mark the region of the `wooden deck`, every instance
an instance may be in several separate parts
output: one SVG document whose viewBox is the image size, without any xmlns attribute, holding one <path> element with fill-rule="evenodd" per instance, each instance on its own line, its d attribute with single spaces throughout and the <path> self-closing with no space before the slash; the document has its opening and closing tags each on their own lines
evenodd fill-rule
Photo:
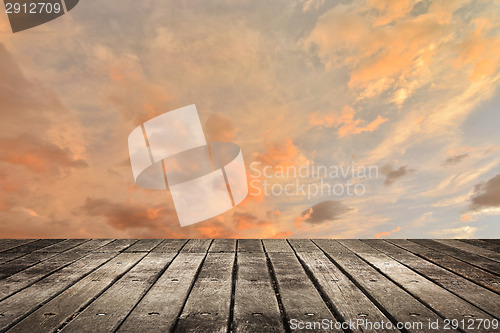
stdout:
<svg viewBox="0 0 500 333">
<path fill-rule="evenodd" d="M 500 304 L 500 240 L 323 240 L 294 239 L 286 240 L 156 240 L 102 240 L 54 240 L 0 240 L 0 331 L 21 332 L 292 332 L 499 332 Z M 398 330 L 397 325 L 407 326 Z"/>
</svg>

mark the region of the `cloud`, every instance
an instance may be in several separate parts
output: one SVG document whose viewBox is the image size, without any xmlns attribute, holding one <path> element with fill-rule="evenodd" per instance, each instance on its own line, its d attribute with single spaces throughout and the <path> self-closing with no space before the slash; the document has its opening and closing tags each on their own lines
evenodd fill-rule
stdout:
<svg viewBox="0 0 500 333">
<path fill-rule="evenodd" d="M 467 153 L 463 154 L 462 154 L 449 157 L 444 161 L 442 165 L 445 166 L 450 165 L 454 165 L 458 164 L 463 160 L 468 157 L 469 157 L 469 154 Z"/>
<path fill-rule="evenodd" d="M 315 225 L 323 223 L 327 221 L 332 221 L 340 219 L 342 215 L 354 209 L 350 208 L 340 201 L 331 200 L 327 200 L 314 205 L 310 208 L 304 211 L 300 216 L 295 219 L 295 224 L 298 229 L 301 226 L 303 222 Z"/>
<path fill-rule="evenodd" d="M 378 129 L 380 125 L 381 125 L 389 120 L 379 115 L 378 117 L 365 126 L 363 121 L 360 119 L 354 119 L 355 115 L 354 109 L 349 106 L 345 106 L 340 116 L 333 114 L 329 114 L 322 116 L 315 113 L 311 114 L 309 118 L 309 123 L 311 126 L 330 127 L 338 128 L 338 137 L 341 138 L 351 135 L 359 134 L 365 132 L 372 132 Z"/>
<path fill-rule="evenodd" d="M 294 144 L 291 138 L 288 138 L 283 141 L 279 142 L 270 142 L 266 143 L 266 150 L 264 153 L 260 153 L 256 154 L 255 160 L 265 165 L 268 165 L 273 167 L 280 166 L 304 165 L 307 160 L 304 155 L 300 152 L 298 147 Z"/>
<path fill-rule="evenodd" d="M 400 232 L 401 228 L 399 225 L 398 227 L 389 232 L 380 232 L 374 235 L 375 238 L 379 239 L 383 237 L 387 237 L 392 235 L 394 233 Z"/>
<path fill-rule="evenodd" d="M 48 173 L 57 174 L 61 171 L 71 168 L 83 168 L 88 167 L 87 162 L 81 159 L 75 159 L 71 151 L 67 148 L 63 149 L 56 145 L 39 138 L 30 135 L 24 134 L 15 138 L 0 138 L 0 161 L 16 165 L 21 165 L 37 173 Z"/>
<path fill-rule="evenodd" d="M 396 169 L 391 165 L 385 165 L 380 170 L 382 174 L 386 175 L 386 178 L 384 182 L 384 185 L 389 186 L 387 185 L 392 185 L 395 181 L 403 177 L 414 173 L 416 170 L 412 169 L 408 169 L 408 167 L 406 166 L 402 166 L 397 169 Z"/>
<path fill-rule="evenodd" d="M 471 200 L 471 208 L 474 210 L 491 207 L 500 207 L 500 174 L 497 174 L 496 176 L 483 183 L 477 184 L 475 187 L 475 193 Z"/>
<path fill-rule="evenodd" d="M 434 231 L 431 233 L 434 237 L 445 238 L 454 238 L 463 239 L 476 238 L 476 233 L 479 229 L 480 228 L 469 226 L 462 226 L 464 227 L 443 229 Z"/>
<path fill-rule="evenodd" d="M 231 119 L 223 115 L 216 113 L 214 113 L 209 116 L 204 125 L 204 129 L 206 137 L 209 142 L 215 141 L 226 142 L 230 142 L 234 141 L 235 136 L 237 132 L 237 129 Z"/>
</svg>

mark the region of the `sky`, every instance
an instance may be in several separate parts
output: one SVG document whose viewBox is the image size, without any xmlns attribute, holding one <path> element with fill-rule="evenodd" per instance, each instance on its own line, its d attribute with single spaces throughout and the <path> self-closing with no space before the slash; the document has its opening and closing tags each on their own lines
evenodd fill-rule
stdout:
<svg viewBox="0 0 500 333">
<path fill-rule="evenodd" d="M 0 13 L 0 236 L 11 238 L 465 238 L 500 238 L 500 1 L 414 1 L 236 0 L 175 0 L 109 0 L 105 1 L 81 1 L 72 11 L 46 24 L 13 34 L 6 13 Z M 207 141 L 233 142 L 240 146 L 246 166 L 249 194 L 239 206 L 208 220 L 181 228 L 169 190 L 145 190 L 134 183 L 127 144 L 128 134 L 146 120 L 192 103 L 196 105 Z"/>
</svg>

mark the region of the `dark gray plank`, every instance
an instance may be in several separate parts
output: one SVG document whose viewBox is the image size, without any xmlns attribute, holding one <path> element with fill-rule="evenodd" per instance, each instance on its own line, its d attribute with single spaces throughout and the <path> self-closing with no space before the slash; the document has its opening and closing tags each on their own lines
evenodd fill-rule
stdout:
<svg viewBox="0 0 500 333">
<path fill-rule="evenodd" d="M 263 250 L 262 243 L 260 239 L 239 239 L 238 242 L 237 247 L 237 251 L 238 253 L 243 252 L 264 252 Z"/>
<path fill-rule="evenodd" d="M 212 241 L 211 239 L 190 239 L 184 246 L 181 251 L 183 253 L 206 253 L 211 245 Z"/>
<path fill-rule="evenodd" d="M 359 320 L 368 320 L 373 323 L 388 322 L 390 321 L 371 301 L 358 287 L 335 266 L 322 252 L 312 251 L 311 246 L 305 244 L 305 242 L 297 242 L 301 246 L 296 248 L 295 244 L 292 244 L 299 258 L 307 268 L 319 286 L 339 315 L 342 321 L 351 322 L 356 322 Z M 353 332 L 399 332 L 395 327 L 391 328 L 376 328 L 366 325 L 366 327 L 353 328 Z M 315 248 L 317 246 L 307 239 Z M 302 252 L 300 248 L 306 249 Z"/>
<path fill-rule="evenodd" d="M 57 243 L 63 241 L 63 239 L 40 239 L 32 242 L 29 242 L 20 246 L 15 247 L 0 253 L 0 256 L 6 253 L 29 253 Z"/>
<path fill-rule="evenodd" d="M 458 249 L 438 242 L 430 239 L 412 239 L 411 241 L 413 242 L 441 252 L 445 254 L 453 257 L 490 272 L 497 275 L 500 275 L 500 265 L 498 265 L 498 262 L 464 251 Z"/>
<path fill-rule="evenodd" d="M 81 239 L 67 239 L 62 241 L 46 247 L 44 247 L 33 252 L 60 253 L 66 251 L 88 241 L 89 240 Z"/>
<path fill-rule="evenodd" d="M 93 302 L 74 319 L 70 321 L 68 325 L 64 327 L 62 331 L 67 332 L 113 332 L 125 318 L 146 292 L 157 279 L 174 257 L 174 253 L 150 253 Z"/>
<path fill-rule="evenodd" d="M 131 246 L 127 248 L 127 249 L 123 251 L 127 253 L 134 252 L 149 252 L 162 242 L 162 240 L 160 239 L 142 239 L 135 243 Z"/>
<path fill-rule="evenodd" d="M 28 254 L 28 253 L 11 252 L 9 253 L 2 253 L 0 256 L 0 265 L 2 265 L 13 260 Z"/>
<path fill-rule="evenodd" d="M 448 239 L 435 240 L 435 241 L 448 246 L 456 248 L 462 251 L 470 252 L 470 253 L 484 257 L 495 261 L 500 262 L 500 253 L 498 253 L 493 251 L 462 242 L 458 240 Z"/>
<path fill-rule="evenodd" d="M 499 253 L 500 253 L 500 245 L 499 245 L 482 240 L 476 239 L 460 239 L 460 241 L 473 245 Z"/>
<path fill-rule="evenodd" d="M 2 252 L 31 242 L 35 241 L 35 239 L 3 239 L 1 240 L 0 241 L 0 252 Z"/>
<path fill-rule="evenodd" d="M 139 240 L 136 239 L 116 239 L 102 246 L 95 250 L 93 251 L 96 252 L 100 252 L 113 253 L 122 252 L 134 244 Z"/>
<path fill-rule="evenodd" d="M 3 264 L 0 267 L 0 279 L 3 279 L 7 277 L 17 273 L 34 265 L 44 261 L 58 254 L 56 253 L 32 252 Z"/>
<path fill-rule="evenodd" d="M 156 282 L 132 311 L 119 328 L 117 332 L 129 332 L 133 333 L 152 332 L 167 332 L 171 330 L 176 323 L 177 317 L 180 313 L 194 281 L 197 273 L 206 255 L 199 253 L 179 253 L 167 269 Z"/>
<path fill-rule="evenodd" d="M 276 280 L 283 307 L 286 315 L 286 319 L 292 331 L 309 332 L 317 332 L 313 329 L 295 330 L 293 329 L 295 321 L 305 321 L 310 322 L 320 320 L 329 320 L 334 323 L 337 322 L 327 306 L 302 267 L 294 253 L 278 252 L 272 252 L 268 254 Z M 341 330 L 331 330 L 334 332 L 341 332 Z"/>
<path fill-rule="evenodd" d="M 186 243 L 188 241 L 185 239 L 166 239 L 151 251 L 151 252 L 160 253 L 175 253 L 179 252 Z"/>
<path fill-rule="evenodd" d="M 500 245 L 500 239 L 481 239 L 484 241 L 499 245 Z"/>
<path fill-rule="evenodd" d="M 394 245 L 383 240 L 365 240 L 366 243 L 378 250 L 381 251 L 439 285 L 471 303 L 477 307 L 498 318 L 500 317 L 500 295 L 497 294 L 468 280 L 462 277 L 413 254 Z M 418 283 L 417 280 L 411 283 Z"/>
<path fill-rule="evenodd" d="M 46 260 L 32 266 L 22 271 L 12 275 L 0 281 L 0 300 L 5 298 L 14 293 L 40 280 L 46 276 L 89 254 L 92 247 L 97 248 L 100 246 L 99 242 L 89 241 L 91 242 L 86 242 L 63 253 L 57 254 Z"/>
<path fill-rule="evenodd" d="M 234 239 L 214 239 L 209 249 L 209 252 L 221 253 L 224 252 L 235 252 L 236 250 L 236 240 Z"/>
<path fill-rule="evenodd" d="M 238 333 L 269 332 L 285 332 L 276 296 L 271 282 L 271 278 L 268 270 L 265 253 L 256 252 L 238 252 L 237 259 L 237 278 L 235 287 L 234 306 L 233 331 Z"/>
<path fill-rule="evenodd" d="M 144 257 L 145 253 L 122 253 L 117 256 L 81 280 L 76 283 L 21 321 L 9 330 L 12 332 L 22 332 L 31 331 L 34 327 L 41 332 L 50 332 L 55 330 L 88 304 L 121 276 L 125 273 L 139 261 Z"/>
<path fill-rule="evenodd" d="M 110 239 L 92 239 L 78 246 L 68 250 L 64 253 L 77 253 L 81 254 L 89 252 L 102 252 L 100 251 L 113 241 Z"/>
<path fill-rule="evenodd" d="M 286 239 L 264 239 L 262 240 L 265 252 L 270 253 L 274 252 L 275 253 L 292 253 L 293 251 Z"/>
<path fill-rule="evenodd" d="M 176 325 L 175 332 L 226 332 L 228 328 L 229 322 L 232 287 L 232 274 L 235 257 L 235 253 L 208 253 L 200 272 L 195 282 Z"/>
<path fill-rule="evenodd" d="M 104 253 L 94 253 L 56 272 L 0 302 L 0 331 L 3 331 L 16 323 L 24 317 L 38 308 L 43 304 L 91 272 L 95 269 L 115 256 L 114 254 Z"/>
<path fill-rule="evenodd" d="M 425 247 L 408 240 L 398 240 L 392 239 L 387 241 L 413 253 L 442 267 L 468 279 L 480 285 L 498 293 L 500 293 L 500 277 L 476 267 L 438 251 Z"/>
<path fill-rule="evenodd" d="M 337 263 L 342 269 L 342 270 L 365 294 L 370 295 L 370 298 L 379 308 L 384 309 L 384 314 L 391 317 L 391 319 L 400 323 L 424 323 L 438 321 L 440 327 L 444 327 L 444 322 L 441 317 L 417 300 L 409 293 L 395 284 L 361 259 L 356 254 L 334 240 L 319 239 L 314 241 L 327 255 L 330 259 Z M 421 327 L 414 327 L 407 330 L 409 332 L 421 332 L 425 333 L 429 332 L 426 325 Z"/>
<path fill-rule="evenodd" d="M 348 248 L 369 263 L 374 266 L 393 281 L 422 302 L 426 304 L 437 312 L 442 316 L 451 320 L 461 320 L 465 317 L 477 318 L 492 322 L 491 321 L 495 318 L 458 297 L 452 293 L 413 271 L 390 257 L 359 240 L 339 240 L 340 243 Z M 482 327 L 464 331 L 470 331 L 498 333 L 496 329 L 488 329 Z"/>
<path fill-rule="evenodd" d="M 322 251 L 309 239 L 289 239 L 288 242 L 293 248 L 295 252 L 306 253 L 304 252 L 315 253 L 321 253 L 322 255 Z"/>
</svg>

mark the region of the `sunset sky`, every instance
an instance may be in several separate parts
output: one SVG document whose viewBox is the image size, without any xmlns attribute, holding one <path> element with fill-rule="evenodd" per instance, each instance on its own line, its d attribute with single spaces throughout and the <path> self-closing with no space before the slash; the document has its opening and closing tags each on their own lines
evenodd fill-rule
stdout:
<svg viewBox="0 0 500 333">
<path fill-rule="evenodd" d="M 82 2 L 62 18 L 13 35 L 6 13 L 0 12 L 0 236 L 12 238 L 228 238 L 373 238 L 500 238 L 500 1 L 416 1 L 240 0 L 236 1 L 178 0 L 108 0 Z M 196 105 L 208 141 L 229 141 L 241 146 L 250 184 L 250 195 L 237 207 L 207 221 L 180 228 L 169 191 L 142 189 L 134 183 L 126 138 L 133 129 L 154 116 L 191 104 Z M 266 195 L 258 191 L 266 177 L 257 177 L 251 165 L 269 170 L 296 169 L 310 164 L 328 166 L 376 166 L 379 177 L 359 177 L 349 180 L 365 188 L 363 195 Z M 266 179 L 277 186 L 297 181 L 294 177 L 281 178 Z M 310 183 L 320 180 L 310 177 L 298 181 Z"/>
</svg>

